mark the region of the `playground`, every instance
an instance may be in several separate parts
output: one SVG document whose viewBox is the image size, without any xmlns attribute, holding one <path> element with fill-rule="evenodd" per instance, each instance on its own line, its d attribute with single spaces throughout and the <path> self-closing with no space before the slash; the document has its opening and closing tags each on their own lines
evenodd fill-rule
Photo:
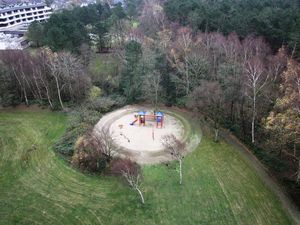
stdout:
<svg viewBox="0 0 300 225">
<path fill-rule="evenodd" d="M 155 112 L 149 108 L 143 108 L 136 106 L 128 106 L 103 116 L 95 128 L 95 133 L 103 127 L 109 128 L 115 143 L 119 148 L 118 154 L 121 156 L 129 157 L 138 162 L 144 164 L 160 162 L 168 160 L 169 156 L 165 154 L 161 140 L 164 135 L 173 134 L 179 139 L 184 140 L 185 129 L 182 121 L 169 113 L 161 112 Z"/>
<path fill-rule="evenodd" d="M 74 225 L 81 224 L 139 225 L 170 224 L 174 225 L 191 224 L 215 224 L 230 225 L 235 224 L 268 225 L 288 225 L 300 223 L 292 223 L 288 213 L 289 208 L 280 202 L 277 193 L 269 188 L 278 187 L 265 181 L 267 174 L 262 178 L 253 165 L 251 160 L 248 161 L 236 146 L 224 141 L 214 143 L 213 138 L 204 133 L 200 143 L 195 150 L 184 158 L 184 182 L 182 186 L 178 186 L 178 174 L 174 167 L 177 164 L 148 166 L 142 167 L 143 175 L 142 187 L 146 197 L 146 203 L 143 207 L 138 200 L 136 194 L 119 180 L 112 177 L 84 174 L 71 167 L 49 148 L 51 144 L 58 140 L 66 129 L 68 119 L 64 113 L 44 111 L 29 111 L 29 107 L 22 109 L 15 109 L 8 112 L 0 112 L 0 143 L 2 154 L 0 158 L 1 177 L 0 194 L 1 204 L 6 207 L 0 207 L 0 225 L 15 224 L 52 224 L 61 225 L 70 224 Z M 198 124 L 187 115 L 175 111 L 175 116 L 163 109 L 166 114 L 179 119 L 184 126 L 185 136 L 189 137 L 198 131 Z M 108 125 L 127 114 L 131 114 L 129 123 L 134 120 L 134 112 L 124 108 L 117 117 L 103 117 Z M 32 148 L 33 143 L 38 147 L 31 152 L 28 164 L 24 168 L 24 152 Z"/>
</svg>

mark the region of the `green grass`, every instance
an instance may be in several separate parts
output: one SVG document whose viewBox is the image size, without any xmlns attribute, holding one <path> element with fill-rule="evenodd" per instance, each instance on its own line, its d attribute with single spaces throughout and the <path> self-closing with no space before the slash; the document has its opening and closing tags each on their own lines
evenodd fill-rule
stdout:
<svg viewBox="0 0 300 225">
<path fill-rule="evenodd" d="M 144 181 L 142 186 L 146 202 L 144 206 L 140 204 L 138 196 L 119 180 L 113 177 L 93 176 L 83 174 L 71 168 L 62 160 L 54 154 L 50 146 L 64 131 L 66 126 L 66 118 L 64 114 L 45 112 L 18 112 L 0 113 L 0 223 L 5 225 L 12 224 L 101 224 L 105 225 L 122 224 L 153 225 L 158 224 L 168 225 L 205 224 L 227 225 L 238 224 L 284 225 L 291 223 L 278 200 L 251 168 L 232 147 L 223 142 L 216 144 L 209 138 L 204 136 L 199 147 L 184 159 L 184 182 L 183 186 L 178 186 L 178 174 L 164 165 L 150 166 L 144 167 Z M 31 150 L 33 145 L 37 146 L 35 150 Z"/>
</svg>

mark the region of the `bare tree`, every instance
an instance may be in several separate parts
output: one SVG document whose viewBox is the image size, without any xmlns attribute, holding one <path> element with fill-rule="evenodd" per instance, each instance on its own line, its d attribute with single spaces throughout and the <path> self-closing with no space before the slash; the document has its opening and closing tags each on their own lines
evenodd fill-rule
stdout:
<svg viewBox="0 0 300 225">
<path fill-rule="evenodd" d="M 269 75 L 266 71 L 262 59 L 258 56 L 252 58 L 247 60 L 245 64 L 244 71 L 245 69 L 245 75 L 246 95 L 251 99 L 252 103 L 252 110 L 251 129 L 251 133 L 252 143 L 256 142 L 255 141 L 255 124 L 257 112 L 257 102 L 259 94 L 261 93 L 263 89 L 267 84 L 269 80 Z"/>
<path fill-rule="evenodd" d="M 270 75 L 270 80 L 273 82 L 278 82 L 279 79 L 281 74 L 283 73 L 287 65 L 287 54 L 285 49 L 284 48 L 280 48 L 277 53 L 276 55 L 270 55 L 268 58 L 268 72 Z"/>
<path fill-rule="evenodd" d="M 147 97 L 151 100 L 154 106 L 155 110 L 157 110 L 158 99 L 161 89 L 161 82 L 162 78 L 161 74 L 158 70 L 154 70 L 152 74 L 149 74 L 146 78 L 144 89 Z"/>
<path fill-rule="evenodd" d="M 36 67 L 37 65 L 36 71 L 36 75 L 40 81 L 41 85 L 44 90 L 44 95 L 46 95 L 47 100 L 51 108 L 53 108 L 53 102 L 51 90 L 51 83 L 49 80 L 49 69 L 47 65 L 48 65 L 48 59 L 47 52 L 43 50 L 38 53 L 35 62 Z"/>
<path fill-rule="evenodd" d="M 178 32 L 176 40 L 172 43 L 172 47 L 169 53 L 169 54 L 168 58 L 172 66 L 178 71 L 178 75 L 176 81 L 181 82 L 184 87 L 186 96 L 190 93 L 191 85 L 190 74 L 189 70 L 188 61 L 189 52 L 191 51 L 192 43 L 192 32 L 190 29 L 186 28 L 180 28 Z"/>
<path fill-rule="evenodd" d="M 52 53 L 49 49 L 48 54 L 48 65 L 50 72 L 51 76 L 53 77 L 55 81 L 58 98 L 62 109 L 64 109 L 63 98 L 63 93 L 73 101 L 82 99 L 85 95 L 90 84 L 90 77 L 86 76 L 84 71 L 83 66 L 80 60 L 69 52 Z"/>
<path fill-rule="evenodd" d="M 117 150 L 117 148 L 115 144 L 114 143 L 112 136 L 113 136 L 112 132 L 110 132 L 109 128 L 103 128 L 101 129 L 96 131 L 91 135 L 92 137 L 91 141 L 93 146 L 94 146 L 100 150 L 107 158 L 108 162 L 112 159 L 113 155 Z"/>
<path fill-rule="evenodd" d="M 164 29 L 164 30 L 158 32 L 157 35 L 158 35 L 157 40 L 157 45 L 161 47 L 164 51 L 165 50 L 169 47 L 171 41 L 172 35 L 172 31 L 168 29 Z"/>
<path fill-rule="evenodd" d="M 113 162 L 111 169 L 114 174 L 119 175 L 125 178 L 125 179 L 129 185 L 133 190 L 137 191 L 140 197 L 142 204 L 144 204 L 145 203 L 143 195 L 141 190 L 140 189 L 141 175 L 141 171 L 140 167 L 129 159 L 120 159 Z"/>
<path fill-rule="evenodd" d="M 195 89 L 189 96 L 189 104 L 188 102 L 189 107 L 197 111 L 202 113 L 213 121 L 214 135 L 215 133 L 214 138 L 215 142 L 218 142 L 219 136 L 219 130 L 221 119 L 222 121 L 224 106 L 224 93 L 221 87 L 218 82 L 212 81 L 203 81 L 199 87 L 195 88 Z"/>
<path fill-rule="evenodd" d="M 186 150 L 186 145 L 178 139 L 172 134 L 168 135 L 166 135 L 162 137 L 162 143 L 165 149 L 165 151 L 169 153 L 173 159 L 177 160 L 179 163 L 179 175 L 180 181 L 179 179 L 180 186 L 182 183 L 183 178 L 182 169 L 182 161 L 184 157 L 184 153 Z"/>
<path fill-rule="evenodd" d="M 47 99 L 51 108 L 53 108 L 53 104 L 54 98 L 58 97 L 61 106 L 63 109 L 63 101 L 80 101 L 86 96 L 90 83 L 90 78 L 85 72 L 84 67 L 80 60 L 76 57 L 69 53 L 62 52 L 58 53 L 54 53 L 48 49 L 44 49 L 33 55 L 20 50 L 5 50 L 0 53 L 0 59 L 6 66 L 11 74 L 11 78 L 15 84 L 19 87 L 16 91 L 20 94 L 21 102 L 24 98 L 26 104 L 28 105 L 30 100 L 32 99 L 40 101 Z"/>
<path fill-rule="evenodd" d="M 63 74 L 62 74 L 60 70 L 58 57 L 57 53 L 53 53 L 50 51 L 48 51 L 48 59 L 49 57 L 48 64 L 48 68 L 49 66 L 51 76 L 54 78 L 56 86 L 56 89 L 59 101 L 62 109 L 64 109 L 64 105 L 62 100 L 62 96 L 61 92 L 65 85 L 61 83 Z"/>
<path fill-rule="evenodd" d="M 145 0 L 141 14 L 140 18 L 139 19 L 142 28 L 147 35 L 151 37 L 154 37 L 158 31 L 163 30 L 165 29 L 167 21 L 164 13 L 163 6 L 162 6 L 160 1 L 158 0 Z"/>
</svg>

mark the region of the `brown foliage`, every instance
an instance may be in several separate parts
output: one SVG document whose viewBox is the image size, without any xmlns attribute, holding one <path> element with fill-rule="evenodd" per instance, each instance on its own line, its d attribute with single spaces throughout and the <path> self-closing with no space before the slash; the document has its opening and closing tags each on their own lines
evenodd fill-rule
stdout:
<svg viewBox="0 0 300 225">
<path fill-rule="evenodd" d="M 186 144 L 178 139 L 172 134 L 168 135 L 166 135 L 162 137 L 162 143 L 165 149 L 174 159 L 179 160 L 183 159 L 185 150 L 186 150 Z"/>
<path fill-rule="evenodd" d="M 85 170 L 92 172 L 101 172 L 105 170 L 112 158 L 112 153 L 114 148 L 110 134 L 104 130 L 94 134 L 89 134 L 86 136 L 79 138 L 76 144 L 75 152 L 72 158 L 72 164 L 80 169 Z"/>
</svg>

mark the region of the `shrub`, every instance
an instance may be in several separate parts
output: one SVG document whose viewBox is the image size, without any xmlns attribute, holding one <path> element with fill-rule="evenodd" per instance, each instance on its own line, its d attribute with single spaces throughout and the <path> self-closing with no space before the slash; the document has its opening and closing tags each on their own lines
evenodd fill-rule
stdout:
<svg viewBox="0 0 300 225">
<path fill-rule="evenodd" d="M 114 109 L 122 106 L 125 105 L 125 98 L 124 98 L 120 96 L 109 96 L 107 97 L 100 97 L 94 100 L 95 101 L 90 101 L 87 105 L 87 106 L 89 109 L 90 110 L 96 110 L 100 112 L 105 113 L 110 111 Z"/>
<path fill-rule="evenodd" d="M 108 164 L 109 161 L 108 156 L 103 153 L 102 148 L 97 145 L 97 142 L 94 141 L 94 137 L 92 136 L 84 136 L 86 137 L 81 137 L 77 140 L 76 145 L 75 152 L 73 156 L 71 161 L 72 165 L 77 167 L 81 169 L 82 170 L 91 172 L 96 173 L 103 172 L 106 168 Z"/>
<path fill-rule="evenodd" d="M 74 152 L 74 147 L 78 136 L 84 135 L 87 131 L 91 129 L 95 123 L 99 121 L 101 117 L 101 113 L 98 112 L 93 110 L 89 110 L 83 107 L 80 107 L 70 113 L 69 114 L 69 125 L 66 132 L 65 133 L 54 145 L 54 149 L 56 152 L 68 157 L 72 156 Z"/>
<path fill-rule="evenodd" d="M 89 97 L 89 101 L 93 101 L 97 98 L 100 97 L 102 92 L 100 88 L 96 86 L 92 86 L 92 88 L 90 90 Z"/>
<path fill-rule="evenodd" d="M 69 116 L 69 124 L 67 130 L 63 136 L 54 144 L 54 150 L 58 153 L 69 158 L 73 156 L 75 148 L 75 154 L 72 160 L 73 164 L 77 161 L 77 166 L 85 168 L 89 167 L 91 171 L 99 171 L 102 164 L 106 167 L 107 160 L 101 161 L 102 160 L 97 161 L 98 166 L 94 164 L 95 162 L 91 161 L 89 157 L 94 153 L 88 151 L 89 145 L 83 144 L 85 145 L 75 144 L 82 138 L 77 138 L 84 135 L 93 128 L 93 127 L 100 119 L 102 115 L 101 112 L 105 113 L 110 111 L 125 104 L 125 101 L 123 97 L 117 95 L 112 97 L 99 97 L 92 101 L 90 100 L 80 107 L 77 108 L 68 114 Z M 79 162 L 77 158 L 83 158 Z M 85 150 L 79 150 L 84 147 Z"/>
<path fill-rule="evenodd" d="M 74 149 L 74 145 L 76 141 L 78 134 L 75 129 L 74 130 L 70 130 L 65 133 L 54 145 L 54 149 L 56 152 L 69 157 L 73 155 Z"/>
<path fill-rule="evenodd" d="M 75 128 L 79 126 L 83 127 L 87 127 L 84 125 L 91 126 L 92 126 L 98 122 L 102 116 L 101 113 L 95 110 L 89 109 L 84 106 L 83 106 L 81 107 L 80 107 L 70 113 L 69 120 L 70 128 L 74 129 Z"/>
</svg>

